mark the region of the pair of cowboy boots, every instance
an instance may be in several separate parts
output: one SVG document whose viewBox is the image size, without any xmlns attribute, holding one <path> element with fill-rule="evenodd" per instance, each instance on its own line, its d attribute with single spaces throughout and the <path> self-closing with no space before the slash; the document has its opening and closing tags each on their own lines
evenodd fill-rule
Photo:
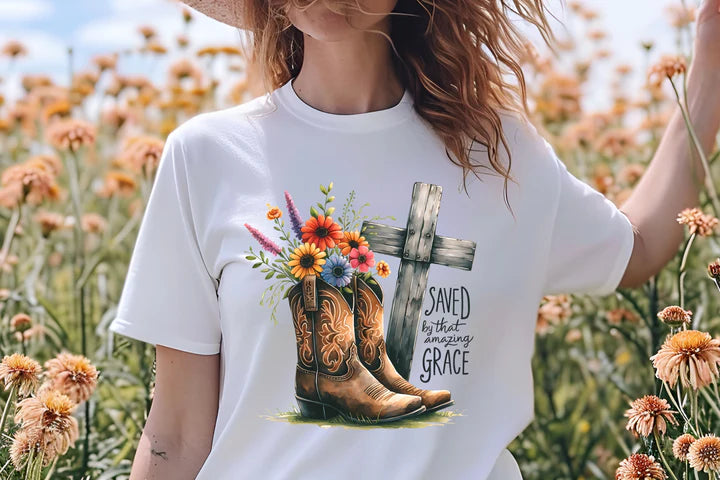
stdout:
<svg viewBox="0 0 720 480">
<path fill-rule="evenodd" d="M 381 366 L 375 369 L 380 378 L 371 373 L 358 355 L 358 345 L 356 341 L 356 305 L 370 305 L 365 295 L 358 296 L 355 288 L 352 296 L 324 281 L 320 276 L 308 275 L 289 290 L 288 295 L 296 336 L 297 358 L 295 385 L 296 398 L 301 414 L 306 417 L 328 419 L 340 414 L 346 421 L 371 424 L 390 422 L 415 416 L 427 412 L 425 401 L 434 399 L 435 393 L 425 394 L 425 399 L 420 395 L 404 392 L 413 390 L 419 393 L 424 391 L 398 381 L 387 368 L 390 362 L 379 355 Z M 367 338 L 376 339 L 376 327 L 364 327 L 359 330 Z M 370 325 L 374 317 L 363 315 L 364 323 Z M 392 386 L 396 383 L 401 391 L 394 391 L 382 382 Z M 370 349 L 366 340 L 362 348 Z M 364 355 L 365 359 L 372 360 L 371 355 Z M 382 338 L 382 321 L 379 334 Z M 381 349 L 384 354 L 384 342 Z"/>
</svg>

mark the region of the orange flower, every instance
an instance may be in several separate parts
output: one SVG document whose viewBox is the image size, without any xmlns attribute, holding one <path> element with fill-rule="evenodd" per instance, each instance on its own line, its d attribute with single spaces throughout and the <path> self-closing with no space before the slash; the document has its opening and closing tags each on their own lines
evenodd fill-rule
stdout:
<svg viewBox="0 0 720 480">
<path fill-rule="evenodd" d="M 96 387 L 98 376 L 98 371 L 85 356 L 79 355 L 74 355 L 67 352 L 62 352 L 52 359 L 45 362 L 45 366 L 50 383 L 55 388 L 60 392 L 66 395 L 73 401 L 77 403 L 87 401 Z"/>
<path fill-rule="evenodd" d="M 377 263 L 376 268 L 377 273 L 380 277 L 385 278 L 389 276 L 391 272 L 390 271 L 389 265 L 386 261 L 382 260 Z"/>
<path fill-rule="evenodd" d="M 271 208 L 269 204 L 267 204 L 267 205 L 269 209 L 265 217 L 269 220 L 273 220 L 282 216 L 282 211 L 276 206 Z"/>
<path fill-rule="evenodd" d="M 666 324 L 673 327 L 678 327 L 684 324 L 690 324 L 691 322 L 692 311 L 688 310 L 685 310 L 678 306 L 669 306 L 657 313 L 657 317 Z"/>
<path fill-rule="evenodd" d="M 670 409 L 670 406 L 667 401 L 654 395 L 646 395 L 631 402 L 631 408 L 626 411 L 624 415 L 629 418 L 626 429 L 631 432 L 637 437 L 641 435 L 647 438 L 655 432 L 664 435 L 666 432 L 666 420 L 677 426 L 677 422 L 673 415 L 674 411 Z"/>
<path fill-rule="evenodd" d="M 699 208 L 684 208 L 678 215 L 677 219 L 678 223 L 688 225 L 688 230 L 690 234 L 696 233 L 701 236 L 712 236 L 714 228 L 718 225 L 718 219 L 708 214 L 703 213 Z"/>
<path fill-rule="evenodd" d="M 15 387 L 20 397 L 30 394 L 35 388 L 39 382 L 39 376 L 41 372 L 41 368 L 39 363 L 31 358 L 19 353 L 14 353 L 11 355 L 6 355 L 0 363 L 0 379 L 2 379 L 5 386 L 5 390 Z"/>
<path fill-rule="evenodd" d="M 654 456 L 642 454 L 632 454 L 631 456 L 621 461 L 619 466 L 616 471 L 615 476 L 615 480 L 667 480 L 667 475 L 660 464 L 656 462 Z"/>
<path fill-rule="evenodd" d="M 720 439 L 713 434 L 705 434 L 690 444 L 687 456 L 690 466 L 697 471 L 710 472 L 720 472 Z"/>
<path fill-rule="evenodd" d="M 656 376 L 669 383 L 670 387 L 674 386 L 679 377 L 684 387 L 692 386 L 696 390 L 712 383 L 719 376 L 718 364 L 720 360 L 720 339 L 713 339 L 709 333 L 695 330 L 683 330 L 670 337 L 669 336 L 656 354 L 650 357 L 656 370 Z"/>
<path fill-rule="evenodd" d="M 687 433 L 680 436 L 674 440 L 672 448 L 673 454 L 676 458 L 682 461 L 687 461 L 687 457 L 689 450 L 690 445 L 695 441 L 695 438 L 690 434 Z"/>
<path fill-rule="evenodd" d="M 46 454 L 52 457 L 66 453 L 68 449 L 74 445 L 79 434 L 78 429 L 78 421 L 72 414 L 77 405 L 67 396 L 51 388 L 41 388 L 37 396 L 28 397 L 18 402 L 15 417 L 16 424 L 22 422 L 22 428 L 30 432 L 33 437 L 41 439 L 40 444 L 44 446 Z"/>
<path fill-rule="evenodd" d="M 326 217 L 322 214 L 317 217 L 312 217 L 306 221 L 305 225 L 301 228 L 302 236 L 302 241 L 306 243 L 314 243 L 321 252 L 327 248 L 331 248 L 335 246 L 337 241 L 341 240 L 343 236 L 340 226 L 333 221 L 332 217 L 328 216 Z"/>
<path fill-rule="evenodd" d="M 365 239 L 365 237 L 360 235 L 359 231 L 346 231 L 342 233 L 344 238 L 338 243 L 338 246 L 341 250 L 342 255 L 347 256 L 353 248 L 358 248 L 361 246 L 368 246 L 369 248 L 369 243 Z"/>
</svg>

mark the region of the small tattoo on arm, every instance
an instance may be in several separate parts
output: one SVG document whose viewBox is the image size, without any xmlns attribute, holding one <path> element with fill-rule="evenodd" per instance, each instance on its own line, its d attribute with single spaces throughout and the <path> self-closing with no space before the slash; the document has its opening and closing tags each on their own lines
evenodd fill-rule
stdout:
<svg viewBox="0 0 720 480">
<path fill-rule="evenodd" d="M 162 452 L 156 451 L 157 450 L 151 448 L 151 453 L 164 459 L 165 460 L 167 460 L 167 456 L 166 452 Z"/>
</svg>

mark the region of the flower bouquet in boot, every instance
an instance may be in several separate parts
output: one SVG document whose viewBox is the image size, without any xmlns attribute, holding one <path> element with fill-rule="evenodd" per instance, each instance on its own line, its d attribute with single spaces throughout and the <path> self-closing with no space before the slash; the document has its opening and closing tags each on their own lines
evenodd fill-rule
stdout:
<svg viewBox="0 0 720 480">
<path fill-rule="evenodd" d="M 355 333 L 355 296 L 352 286 L 358 268 L 366 269 L 374 263 L 372 252 L 358 240 L 363 238 L 351 228 L 360 221 L 359 212 L 352 208 L 354 192 L 350 193 L 338 223 L 332 217 L 334 196 L 330 195 L 333 184 L 319 187 L 325 199 L 310 208 L 310 218 L 303 222 L 290 194 L 284 193 L 292 230 L 286 230 L 279 207 L 269 207 L 267 218 L 272 221 L 285 246 L 278 245 L 251 225 L 245 225 L 263 249 L 256 253 L 251 247 L 245 259 L 256 261 L 252 268 L 259 268 L 267 280 L 275 277 L 276 283 L 267 288 L 274 300 L 283 289 L 291 311 L 296 338 L 297 359 L 295 381 L 296 400 L 302 417 L 327 419 L 339 416 L 350 422 L 368 424 L 385 423 L 413 417 L 426 412 L 421 396 L 392 391 L 380 382 L 363 364 L 358 355 Z M 264 251 L 270 252 L 274 258 L 267 256 Z M 277 288 L 288 284 L 288 289 Z"/>
</svg>

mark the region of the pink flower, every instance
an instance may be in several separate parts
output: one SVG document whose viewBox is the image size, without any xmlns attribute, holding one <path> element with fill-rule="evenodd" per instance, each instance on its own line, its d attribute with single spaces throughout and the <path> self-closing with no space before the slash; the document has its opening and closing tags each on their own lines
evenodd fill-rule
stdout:
<svg viewBox="0 0 720 480">
<path fill-rule="evenodd" d="M 369 250 L 367 246 L 362 245 L 357 248 L 353 248 L 349 253 L 350 264 L 354 268 L 358 268 L 360 272 L 368 272 L 370 267 L 372 267 L 375 263 L 374 257 L 374 253 Z"/>
<path fill-rule="evenodd" d="M 257 229 L 249 224 L 245 223 L 244 225 L 250 232 L 252 236 L 256 239 L 263 249 L 271 253 L 276 256 L 281 252 L 281 248 Z"/>
</svg>

